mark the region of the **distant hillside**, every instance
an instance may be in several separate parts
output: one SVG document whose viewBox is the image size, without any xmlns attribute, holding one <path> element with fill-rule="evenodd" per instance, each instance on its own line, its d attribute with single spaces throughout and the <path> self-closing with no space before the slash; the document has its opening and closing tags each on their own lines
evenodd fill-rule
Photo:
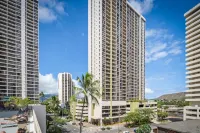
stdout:
<svg viewBox="0 0 200 133">
<path fill-rule="evenodd" d="M 45 96 L 43 100 L 44 101 L 48 99 L 53 96 L 58 96 L 58 94 L 44 94 Z M 40 102 L 42 100 L 40 97 Z"/>
<path fill-rule="evenodd" d="M 185 98 L 185 94 L 187 94 L 185 92 L 182 92 L 178 93 L 166 94 L 159 97 L 156 99 L 163 100 L 165 99 L 166 100 L 180 100 Z"/>
</svg>

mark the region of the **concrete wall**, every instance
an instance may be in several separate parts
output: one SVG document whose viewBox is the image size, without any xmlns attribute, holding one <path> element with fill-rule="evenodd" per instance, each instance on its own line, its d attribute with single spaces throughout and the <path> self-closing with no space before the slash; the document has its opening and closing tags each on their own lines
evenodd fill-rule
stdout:
<svg viewBox="0 0 200 133">
<path fill-rule="evenodd" d="M 32 105 L 33 111 L 35 111 L 36 116 L 40 126 L 42 133 L 46 133 L 46 106 L 44 105 Z"/>
</svg>

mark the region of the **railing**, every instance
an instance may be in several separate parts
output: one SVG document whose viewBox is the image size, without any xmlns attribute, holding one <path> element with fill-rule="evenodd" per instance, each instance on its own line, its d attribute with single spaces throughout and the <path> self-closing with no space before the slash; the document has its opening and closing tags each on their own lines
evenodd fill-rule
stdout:
<svg viewBox="0 0 200 133">
<path fill-rule="evenodd" d="M 37 117 L 34 110 L 33 111 L 33 117 L 34 125 L 36 132 L 37 133 L 42 133 L 39 123 L 37 119 Z"/>
</svg>

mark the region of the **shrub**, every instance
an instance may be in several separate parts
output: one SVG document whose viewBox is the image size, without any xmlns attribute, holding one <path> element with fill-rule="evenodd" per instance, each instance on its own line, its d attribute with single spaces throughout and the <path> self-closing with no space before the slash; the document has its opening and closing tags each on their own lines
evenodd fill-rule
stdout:
<svg viewBox="0 0 200 133">
<path fill-rule="evenodd" d="M 87 122 L 88 122 L 88 117 L 85 117 L 84 121 Z"/>
<path fill-rule="evenodd" d="M 164 120 L 167 116 L 168 118 L 168 113 L 164 111 L 158 111 L 157 114 L 158 120 Z"/>
<path fill-rule="evenodd" d="M 103 127 L 100 129 L 103 131 L 106 129 Z"/>
<path fill-rule="evenodd" d="M 110 127 L 105 128 L 108 130 L 109 130 L 112 128 Z"/>
<path fill-rule="evenodd" d="M 107 119 L 108 118 L 105 118 L 102 120 L 104 125 L 110 125 L 111 123 L 111 118 Z"/>
<path fill-rule="evenodd" d="M 146 124 L 140 126 L 139 127 L 136 131 L 136 133 L 150 133 L 151 132 L 151 128 L 150 125 Z"/>
</svg>

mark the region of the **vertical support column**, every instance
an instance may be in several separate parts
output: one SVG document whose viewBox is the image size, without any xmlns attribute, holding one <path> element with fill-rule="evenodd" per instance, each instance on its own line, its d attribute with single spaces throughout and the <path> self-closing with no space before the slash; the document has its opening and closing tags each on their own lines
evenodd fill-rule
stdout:
<svg viewBox="0 0 200 133">
<path fill-rule="evenodd" d="M 93 55 L 92 51 L 93 53 L 92 46 L 92 26 L 94 25 L 91 25 L 92 19 L 92 2 L 95 0 L 88 0 L 88 72 L 92 74 L 93 74 L 92 71 L 93 67 L 92 69 L 93 65 L 92 67 L 93 63 L 92 62 L 93 57 L 92 53 Z M 89 101 L 88 104 L 88 121 L 91 122 L 91 108 L 92 110 L 91 103 L 92 105 L 91 100 L 91 99 L 89 96 L 88 101 Z"/>
<path fill-rule="evenodd" d="M 111 28 L 110 33 L 110 117 L 112 117 L 112 88 L 113 90 L 112 83 L 112 30 L 113 32 L 112 27 L 112 4 L 113 0 L 110 0 L 110 19 L 111 17 L 110 22 L 110 30 Z"/>
<path fill-rule="evenodd" d="M 142 60 L 141 57 L 142 59 L 141 54 L 141 48 L 142 50 L 141 44 L 142 46 L 141 39 L 141 17 L 139 17 L 139 100 L 142 100 L 142 88 L 141 83 L 142 77 L 141 68 L 141 64 Z"/>
<path fill-rule="evenodd" d="M 183 119 L 185 122 L 186 118 L 186 110 L 187 112 L 186 107 L 184 107 L 183 115 Z"/>
<path fill-rule="evenodd" d="M 21 78 L 22 94 L 22 98 L 26 98 L 27 97 L 27 93 L 26 86 L 27 88 L 26 81 L 26 50 L 25 52 L 26 48 L 25 41 L 26 34 L 25 25 L 26 25 L 25 21 L 26 19 L 24 18 L 26 18 L 25 14 L 26 14 L 25 10 L 26 6 L 26 2 L 25 0 L 21 0 Z"/>
</svg>

